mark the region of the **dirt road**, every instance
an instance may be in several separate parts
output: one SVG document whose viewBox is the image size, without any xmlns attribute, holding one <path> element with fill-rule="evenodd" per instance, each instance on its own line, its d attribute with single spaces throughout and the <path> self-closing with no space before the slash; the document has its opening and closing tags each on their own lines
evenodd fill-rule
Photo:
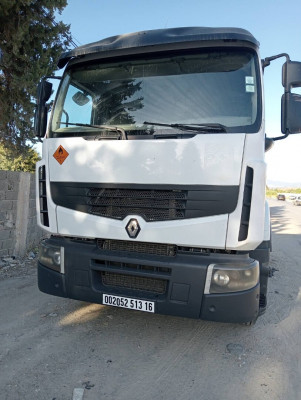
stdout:
<svg viewBox="0 0 301 400">
<path fill-rule="evenodd" d="M 279 270 L 269 282 L 269 301 L 266 314 L 259 318 L 255 326 L 250 327 L 163 316 L 90 304 L 48 296 L 38 292 L 34 267 L 28 268 L 25 275 L 0 280 L 0 400 L 38 399 L 57 400 L 81 399 L 88 400 L 148 400 L 153 399 L 256 400 L 261 399 L 278 400 L 301 400 L 301 207 L 294 206 L 290 203 L 270 200 L 273 225 L 273 249 L 271 265 Z"/>
</svg>

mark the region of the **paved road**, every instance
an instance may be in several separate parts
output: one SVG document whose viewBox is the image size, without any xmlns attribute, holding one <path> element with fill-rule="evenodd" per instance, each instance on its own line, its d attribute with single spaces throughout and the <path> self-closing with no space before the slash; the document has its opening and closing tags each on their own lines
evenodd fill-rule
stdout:
<svg viewBox="0 0 301 400">
<path fill-rule="evenodd" d="M 278 400 L 299 400 L 301 396 L 301 289 L 301 207 L 295 207 L 290 203 L 271 200 L 271 208 L 273 224 L 273 243 L 272 266 L 280 270 L 269 282 L 269 302 L 267 312 L 251 327 L 169 317 L 108 307 L 52 297 L 38 292 L 34 268 L 30 269 L 25 276 L 17 276 L 0 281 L 0 399 L 19 400 L 35 399 L 62 400 L 82 397 L 82 393 L 73 389 L 84 389 L 83 400 L 148 400 L 153 399 L 256 400 L 261 399 Z"/>
</svg>

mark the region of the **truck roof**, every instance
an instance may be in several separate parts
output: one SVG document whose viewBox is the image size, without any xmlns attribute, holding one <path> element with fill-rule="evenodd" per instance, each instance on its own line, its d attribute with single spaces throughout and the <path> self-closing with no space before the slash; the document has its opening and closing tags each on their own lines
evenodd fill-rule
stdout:
<svg viewBox="0 0 301 400">
<path fill-rule="evenodd" d="M 65 66 L 69 60 L 75 57 L 81 57 L 94 54 L 114 53 L 123 50 L 127 50 L 134 54 L 136 49 L 137 51 L 142 48 L 153 47 L 163 45 L 185 43 L 193 43 L 207 41 L 215 41 L 219 40 L 230 41 L 243 41 L 251 43 L 256 46 L 260 46 L 258 42 L 251 33 L 246 30 L 238 28 L 231 28 L 187 27 L 180 28 L 158 29 L 138 32 L 114 36 L 95 42 L 78 47 L 62 54 L 58 62 L 58 67 L 61 68 Z"/>
</svg>

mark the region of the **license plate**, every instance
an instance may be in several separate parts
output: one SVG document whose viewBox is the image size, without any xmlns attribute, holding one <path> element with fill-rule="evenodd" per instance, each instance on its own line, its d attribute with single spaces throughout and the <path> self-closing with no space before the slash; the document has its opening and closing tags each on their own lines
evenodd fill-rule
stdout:
<svg viewBox="0 0 301 400">
<path fill-rule="evenodd" d="M 136 310 L 154 313 L 155 311 L 155 303 L 153 302 L 142 300 L 125 297 L 118 296 L 106 294 L 103 294 L 103 305 L 107 305 Z"/>
</svg>

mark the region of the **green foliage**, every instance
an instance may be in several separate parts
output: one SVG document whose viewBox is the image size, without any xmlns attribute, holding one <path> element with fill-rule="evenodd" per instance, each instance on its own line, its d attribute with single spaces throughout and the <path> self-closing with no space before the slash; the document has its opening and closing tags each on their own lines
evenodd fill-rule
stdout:
<svg viewBox="0 0 301 400">
<path fill-rule="evenodd" d="M 266 191 L 266 196 L 269 197 L 277 197 L 277 194 L 280 193 L 288 193 L 297 194 L 301 194 L 301 188 L 268 188 L 267 186 Z"/>
<path fill-rule="evenodd" d="M 36 163 L 40 160 L 39 154 L 33 149 L 28 146 L 23 148 L 21 153 L 15 148 L 10 147 L 6 147 L 2 144 L 0 144 L 0 170 L 20 171 L 29 172 L 34 172 Z"/>
<path fill-rule="evenodd" d="M 68 25 L 61 22 L 54 22 L 54 12 L 61 12 L 67 4 L 67 0 L 0 0 L 0 142 L 6 146 L 17 147 L 19 152 L 24 148 L 24 153 L 28 151 L 26 145 L 27 141 L 35 142 L 32 123 L 37 86 L 42 76 L 51 75 L 56 68 L 56 64 L 59 56 L 67 47 L 71 39 Z"/>
</svg>

